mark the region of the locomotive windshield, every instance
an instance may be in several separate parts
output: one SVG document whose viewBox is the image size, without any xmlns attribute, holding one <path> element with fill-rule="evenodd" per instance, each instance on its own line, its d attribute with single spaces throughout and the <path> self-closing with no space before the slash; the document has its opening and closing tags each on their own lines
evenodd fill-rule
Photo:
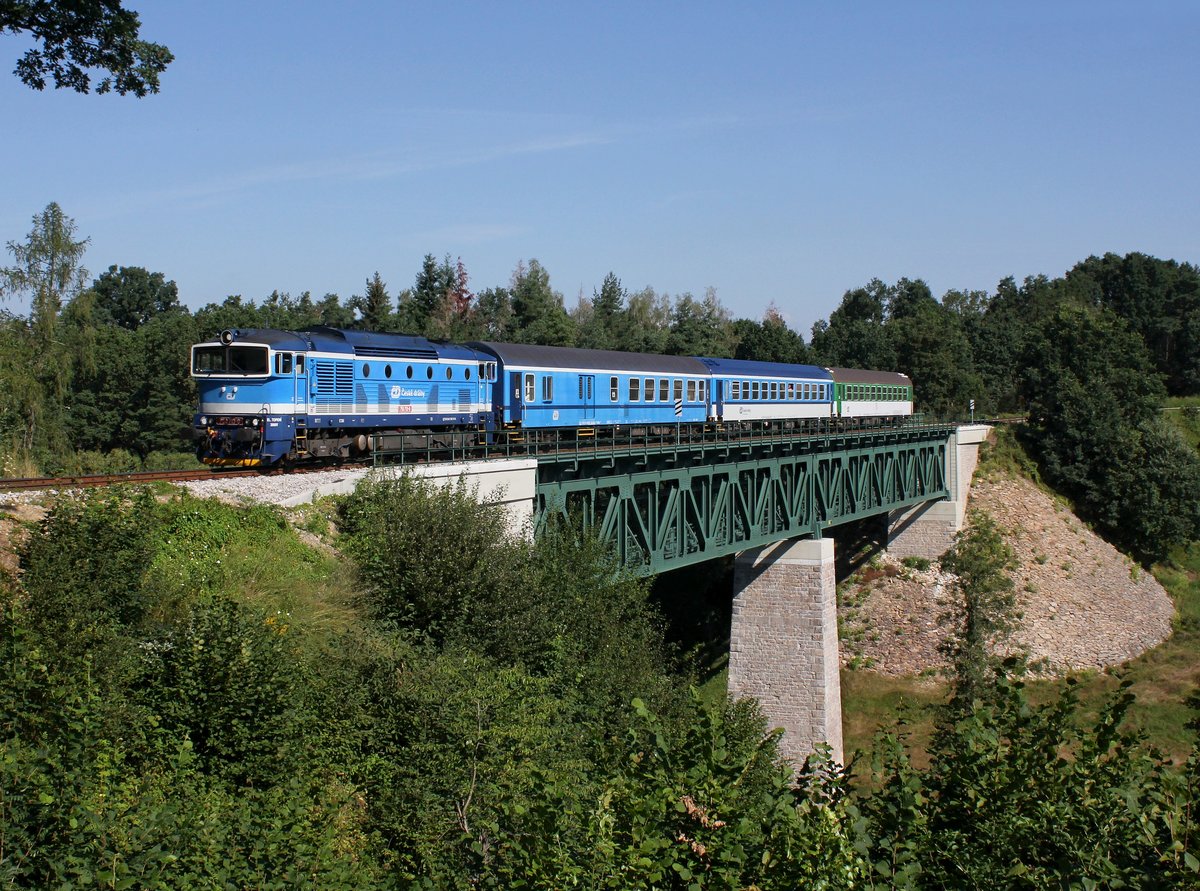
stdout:
<svg viewBox="0 0 1200 891">
<path fill-rule="evenodd" d="M 264 375 L 268 373 L 268 351 L 266 347 L 233 345 L 235 346 L 198 346 L 193 349 L 193 375 Z"/>
</svg>

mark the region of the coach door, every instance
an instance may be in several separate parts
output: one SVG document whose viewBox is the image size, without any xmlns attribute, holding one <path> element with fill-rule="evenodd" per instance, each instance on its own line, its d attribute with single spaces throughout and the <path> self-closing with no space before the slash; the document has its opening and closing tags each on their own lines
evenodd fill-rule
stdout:
<svg viewBox="0 0 1200 891">
<path fill-rule="evenodd" d="M 579 394 L 582 411 L 582 420 L 586 422 L 595 420 L 596 401 L 595 396 L 595 375 L 580 375 L 579 382 Z"/>
<path fill-rule="evenodd" d="M 307 414 L 308 381 L 306 371 L 306 356 L 298 352 L 294 358 L 294 402 L 297 413 Z"/>
<path fill-rule="evenodd" d="M 511 422 L 520 422 L 524 420 L 524 399 L 522 383 L 522 374 L 518 372 L 512 372 L 510 375 L 510 395 L 512 411 Z"/>
</svg>

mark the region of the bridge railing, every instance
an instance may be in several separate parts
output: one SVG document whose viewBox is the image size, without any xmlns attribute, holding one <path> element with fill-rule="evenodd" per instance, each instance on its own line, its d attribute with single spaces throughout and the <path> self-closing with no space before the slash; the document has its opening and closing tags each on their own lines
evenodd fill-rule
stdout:
<svg viewBox="0 0 1200 891">
<path fill-rule="evenodd" d="M 507 430 L 491 434 L 480 431 L 412 432 L 378 432 L 371 437 L 372 458 L 375 465 L 486 460 L 527 457 L 567 460 L 586 457 L 626 456 L 639 453 L 654 454 L 680 449 L 753 448 L 813 442 L 836 437 L 858 437 L 943 431 L 953 425 L 916 415 L 897 423 L 855 424 L 843 419 L 821 419 L 806 426 L 787 428 L 780 424 L 743 427 L 732 425 L 642 425 L 530 430 Z"/>
</svg>

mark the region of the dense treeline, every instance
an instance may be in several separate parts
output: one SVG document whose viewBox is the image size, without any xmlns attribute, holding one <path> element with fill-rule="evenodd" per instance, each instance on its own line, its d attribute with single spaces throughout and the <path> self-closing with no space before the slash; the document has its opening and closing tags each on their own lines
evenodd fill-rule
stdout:
<svg viewBox="0 0 1200 891">
<path fill-rule="evenodd" d="M 339 544 L 357 567 L 356 582 L 339 581 L 341 564 L 305 546 L 275 510 L 120 492 L 62 500 L 28 535 L 19 578 L 7 579 L 0 627 L 0 882 L 6 887 L 713 889 L 1188 886 L 1197 882 L 1196 764 L 1170 771 L 1121 726 L 1130 697 L 1122 688 L 1096 718 L 1081 718 L 1069 688 L 1047 703 L 1030 704 L 1016 668 L 989 655 L 1012 604 L 1007 552 L 993 525 L 981 520 L 947 558 L 960 577 L 968 613 L 954 642 L 955 693 L 939 713 L 925 766 L 918 766 L 900 728 L 879 738 L 875 763 L 843 772 L 818 758 L 793 775 L 752 703 L 700 703 L 674 664 L 644 583 L 623 575 L 598 545 L 555 532 L 533 543 L 506 538 L 503 509 L 476 505 L 467 491 L 433 492 L 407 480 L 362 488 L 338 508 Z M 306 527 L 329 533 L 324 514 L 313 510 Z"/>
<path fill-rule="evenodd" d="M 0 270 L 0 294 L 28 297 L 29 315 L 0 314 L 0 452 L 6 474 L 133 467 L 184 459 L 195 393 L 187 369 L 187 346 L 228 327 L 301 328 L 317 324 L 410 332 L 453 341 L 494 340 L 898 370 L 913 377 L 918 410 L 953 418 L 965 417 L 972 400 L 980 417 L 1000 412 L 1028 413 L 1027 443 L 1050 481 L 1113 541 L 1145 562 L 1161 558 L 1172 546 L 1200 535 L 1200 461 L 1156 416 L 1164 397 L 1200 394 L 1200 270 L 1189 264 L 1135 254 L 1086 258 L 1060 278 L 1004 279 L 994 291 L 949 291 L 939 301 L 922 280 L 873 281 L 849 291 L 806 343 L 772 304 L 762 320 L 734 319 L 711 290 L 702 298 L 627 290 L 614 273 L 569 310 L 539 261 L 518 264 L 508 284 L 473 292 L 463 263 L 426 255 L 412 285 L 393 295 L 378 272 L 365 281 L 362 294 L 351 296 L 273 293 L 258 303 L 235 295 L 192 312 L 180 303 L 177 288 L 163 273 L 116 265 L 90 281 L 81 264 L 88 240 L 76 238 L 74 222 L 54 203 L 38 214 L 25 241 L 8 243 L 15 264 Z"/>
</svg>

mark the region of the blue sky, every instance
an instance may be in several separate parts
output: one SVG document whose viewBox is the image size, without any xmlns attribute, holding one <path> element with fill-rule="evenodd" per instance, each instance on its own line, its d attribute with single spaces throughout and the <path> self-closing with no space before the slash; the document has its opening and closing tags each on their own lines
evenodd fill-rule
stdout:
<svg viewBox="0 0 1200 891">
<path fill-rule="evenodd" d="M 829 315 L 845 290 L 879 278 L 922 277 L 939 296 L 949 288 L 991 289 L 1006 275 L 1060 274 L 1091 253 L 1139 251 L 1190 262 L 1199 261 L 1200 2 L 562 3 L 337 3 L 126 0 L 142 16 L 144 37 L 168 45 L 176 56 L 157 95 L 144 99 L 29 91 L 15 77 L 0 75 L 1 242 L 25 237 L 33 215 L 55 200 L 92 241 L 85 262 L 94 275 L 112 264 L 143 266 L 173 279 L 192 308 L 234 293 L 258 300 L 273 291 L 352 294 L 378 269 L 393 294 L 412 283 L 425 253 L 463 258 L 475 289 L 506 284 L 517 261 L 537 257 L 570 307 L 613 270 L 628 288 L 701 295 L 710 285 L 735 316 L 759 317 L 770 301 L 807 337 L 812 321 Z M 10 71 L 27 40 L 0 36 L 0 67 Z"/>
</svg>

